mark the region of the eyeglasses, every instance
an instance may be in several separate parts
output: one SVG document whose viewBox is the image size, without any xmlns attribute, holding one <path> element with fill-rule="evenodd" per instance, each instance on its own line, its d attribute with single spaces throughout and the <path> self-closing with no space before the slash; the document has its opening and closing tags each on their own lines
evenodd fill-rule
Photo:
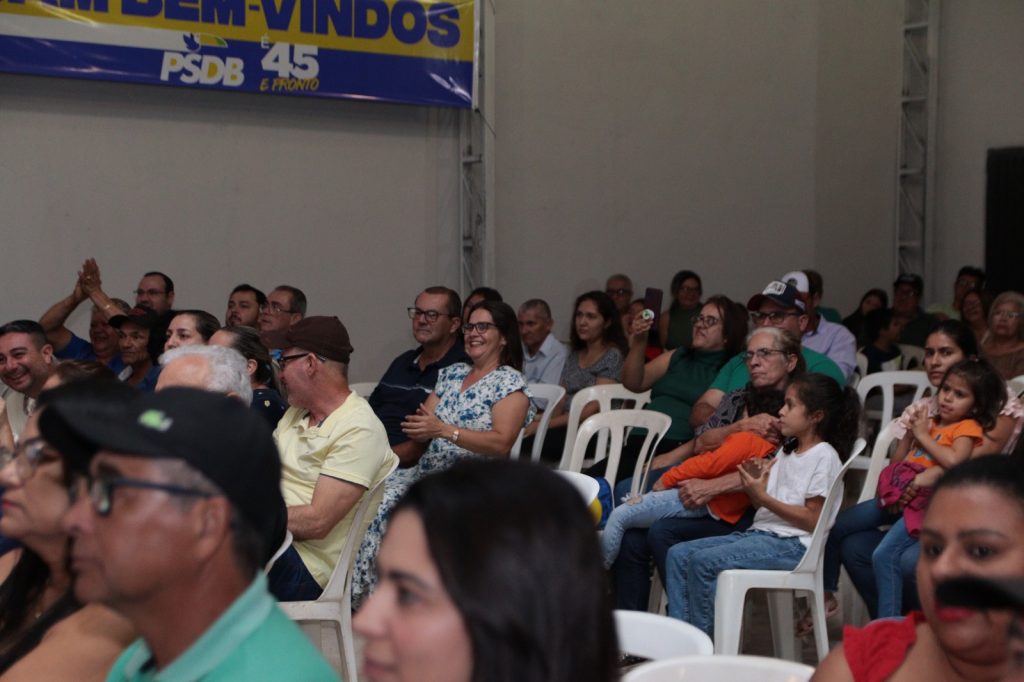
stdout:
<svg viewBox="0 0 1024 682">
<path fill-rule="evenodd" d="M 606 294 L 610 296 L 632 294 L 632 289 L 622 288 L 613 289 L 609 288 L 605 290 Z"/>
<path fill-rule="evenodd" d="M 703 325 L 709 328 L 711 328 L 720 323 L 720 318 L 712 316 L 697 315 L 693 319 L 692 323 L 695 327 L 699 324 Z"/>
<path fill-rule="evenodd" d="M 326 362 L 326 358 L 311 352 L 305 352 L 289 355 L 281 355 L 276 358 L 281 369 L 283 369 L 285 365 L 288 361 L 305 357 L 309 355 L 313 355 L 321 362 Z"/>
<path fill-rule="evenodd" d="M 773 324 L 780 324 L 789 316 L 801 316 L 803 313 L 792 311 L 776 311 L 772 312 L 754 312 L 750 314 L 751 318 L 755 324 L 759 325 L 763 324 L 766 320 Z"/>
<path fill-rule="evenodd" d="M 260 309 L 265 310 L 269 309 L 272 312 L 276 314 L 285 313 L 292 313 L 296 311 L 288 309 L 283 308 L 280 304 L 275 302 L 272 302 Z"/>
<path fill-rule="evenodd" d="M 755 357 L 762 359 L 766 359 L 774 354 L 789 355 L 786 351 L 768 348 L 760 348 L 753 351 L 746 351 L 740 354 L 744 361 L 748 362 Z"/>
<path fill-rule="evenodd" d="M 108 516 L 111 512 L 114 489 L 125 487 L 160 491 L 174 495 L 204 498 L 215 497 L 214 493 L 186 487 L 138 479 L 117 477 L 113 478 L 97 478 L 87 481 L 87 491 L 97 515 Z M 72 502 L 77 501 L 80 483 L 78 478 L 72 485 L 69 490 Z"/>
<path fill-rule="evenodd" d="M 418 316 L 422 316 L 432 323 L 436 322 L 441 315 L 452 317 L 450 314 L 432 310 L 424 310 L 410 306 L 407 310 L 409 318 L 415 320 Z"/>
<path fill-rule="evenodd" d="M 1016 319 L 1022 316 L 1022 312 L 1001 310 L 1002 311 L 996 311 L 992 313 L 993 318 Z"/>
<path fill-rule="evenodd" d="M 147 295 L 153 297 L 162 295 L 166 295 L 166 291 L 162 290 L 154 289 L 138 289 L 134 291 L 135 296 L 140 296 Z"/>
<path fill-rule="evenodd" d="M 46 443 L 40 438 L 33 438 L 23 442 L 12 450 L 5 448 L 0 449 L 0 470 L 13 462 L 15 467 L 15 472 L 20 480 L 26 480 L 32 477 L 41 463 L 60 460 L 59 456 L 50 451 L 48 453 Z"/>
<path fill-rule="evenodd" d="M 487 322 L 479 322 L 475 323 L 465 323 L 462 328 L 464 334 L 468 334 L 474 330 L 479 334 L 484 334 L 491 328 L 498 328 L 495 324 Z"/>
</svg>

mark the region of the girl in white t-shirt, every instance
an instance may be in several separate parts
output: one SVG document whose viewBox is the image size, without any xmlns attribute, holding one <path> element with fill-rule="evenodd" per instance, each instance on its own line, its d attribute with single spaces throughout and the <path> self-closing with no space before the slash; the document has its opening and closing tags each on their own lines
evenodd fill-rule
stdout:
<svg viewBox="0 0 1024 682">
<path fill-rule="evenodd" d="M 793 570 L 802 558 L 830 487 L 841 469 L 840 453 L 848 454 L 857 435 L 860 412 L 859 398 L 852 389 L 840 387 L 834 379 L 820 374 L 808 374 L 793 381 L 787 389 L 779 426 L 785 441 L 773 460 L 747 460 L 737 473 L 736 488 L 744 490 L 758 509 L 749 531 L 685 542 L 671 547 L 666 560 L 666 590 L 669 601 L 669 615 L 689 622 L 713 636 L 714 604 L 718 573 L 728 569 Z"/>
</svg>

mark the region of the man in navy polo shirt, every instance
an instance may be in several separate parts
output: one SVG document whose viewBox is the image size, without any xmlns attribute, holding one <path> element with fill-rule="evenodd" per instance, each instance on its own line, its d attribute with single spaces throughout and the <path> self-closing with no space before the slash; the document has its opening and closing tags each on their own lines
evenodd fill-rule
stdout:
<svg viewBox="0 0 1024 682">
<path fill-rule="evenodd" d="M 425 450 L 428 443 L 418 443 L 408 438 L 401 429 L 401 423 L 407 415 L 413 414 L 433 390 L 440 369 L 456 363 L 467 361 L 460 332 L 461 320 L 461 300 L 456 292 L 446 287 L 436 286 L 425 289 L 416 299 L 413 307 L 408 308 L 414 337 L 420 346 L 397 357 L 387 370 L 369 399 L 370 405 L 385 427 L 391 448 L 399 458 L 401 467 L 413 466 Z"/>
</svg>

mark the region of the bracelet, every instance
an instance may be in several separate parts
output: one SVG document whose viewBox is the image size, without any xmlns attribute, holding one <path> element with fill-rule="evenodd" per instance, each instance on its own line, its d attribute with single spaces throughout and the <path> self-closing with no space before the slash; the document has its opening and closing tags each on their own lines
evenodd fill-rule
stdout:
<svg viewBox="0 0 1024 682">
<path fill-rule="evenodd" d="M 450 442 L 454 444 L 458 441 L 460 435 L 460 431 L 457 427 L 449 437 Z"/>
</svg>

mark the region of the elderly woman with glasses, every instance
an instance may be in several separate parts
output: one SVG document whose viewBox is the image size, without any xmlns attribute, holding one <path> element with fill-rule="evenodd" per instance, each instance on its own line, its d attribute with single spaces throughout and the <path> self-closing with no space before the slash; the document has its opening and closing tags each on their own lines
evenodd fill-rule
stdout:
<svg viewBox="0 0 1024 682">
<path fill-rule="evenodd" d="M 81 380 L 41 393 L 38 411 L 30 416 L 18 448 L 0 452 L 3 514 L 0 531 L 23 545 L 4 556 L 0 573 L 0 680 L 103 680 L 116 657 L 135 637 L 129 622 L 102 605 L 79 605 L 71 589 L 69 537 L 62 527 L 62 517 L 70 504 L 69 487 L 84 471 L 81 464 L 67 459 L 38 434 L 38 416 L 54 400 L 91 400 L 99 394 L 128 398 L 135 392 L 127 385 L 111 380 Z"/>
<path fill-rule="evenodd" d="M 981 355 L 993 365 L 1005 380 L 1009 380 L 1024 373 L 1024 314 L 1024 295 L 1015 291 L 1007 291 L 996 297 L 990 308 L 988 324 L 988 333 L 981 341 Z"/>
<path fill-rule="evenodd" d="M 526 380 L 522 373 L 522 348 L 515 311 L 505 302 L 485 300 L 470 308 L 467 320 L 463 327 L 465 350 L 471 362 L 454 364 L 441 370 L 434 391 L 418 410 L 403 421 L 402 428 L 411 439 L 429 443 L 428 449 L 414 467 L 396 470 L 384 483 L 384 496 L 375 518 L 370 525 L 357 556 L 353 584 L 353 598 L 356 604 L 369 592 L 375 581 L 375 559 L 391 510 L 411 484 L 428 475 L 447 469 L 460 460 L 472 457 L 507 457 L 521 429 L 531 421 L 535 412 L 526 391 Z"/>
</svg>

